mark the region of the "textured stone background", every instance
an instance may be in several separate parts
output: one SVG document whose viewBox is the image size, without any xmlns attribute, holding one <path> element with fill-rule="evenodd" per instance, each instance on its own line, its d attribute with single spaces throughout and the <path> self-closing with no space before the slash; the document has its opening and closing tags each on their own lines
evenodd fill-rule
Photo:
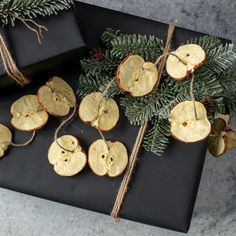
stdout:
<svg viewBox="0 0 236 236">
<path fill-rule="evenodd" d="M 177 236 L 181 234 L 158 228 L 122 220 L 121 224 L 115 224 L 109 217 L 79 209 L 43 200 L 17 193 L 6 190 L 0 189 L 0 236 L 42 236 L 54 235 L 61 236 L 70 236 L 77 235 L 88 236 L 92 235 L 105 236 L 140 236 L 149 236 L 153 235 L 170 236 Z M 164 22 L 168 22 L 174 19 L 179 20 L 177 25 L 191 29 L 228 38 L 236 42 L 236 19 L 235 15 L 236 7 L 236 0 L 171 0 L 82 0 L 85 2 L 153 19 Z M 215 159 L 208 155 L 207 156 L 193 218 L 190 231 L 187 235 L 196 236 L 236 236 L 236 150 L 227 153 L 223 158 Z"/>
</svg>

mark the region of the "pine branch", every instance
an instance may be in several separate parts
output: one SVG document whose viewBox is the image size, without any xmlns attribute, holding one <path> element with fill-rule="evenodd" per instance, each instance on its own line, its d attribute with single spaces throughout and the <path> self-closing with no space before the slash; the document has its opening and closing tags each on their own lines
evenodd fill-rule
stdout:
<svg viewBox="0 0 236 236">
<path fill-rule="evenodd" d="M 225 71 L 232 63 L 236 58 L 236 54 L 233 50 L 233 45 L 231 44 L 223 44 L 221 40 L 218 37 L 206 35 L 201 37 L 192 39 L 187 41 L 186 43 L 194 43 L 200 45 L 205 51 L 207 55 L 206 62 L 203 67 L 207 73 L 214 73 L 218 74 Z"/>
<path fill-rule="evenodd" d="M 78 82 L 77 86 L 77 90 L 76 92 L 79 97 L 83 97 L 93 92 L 104 92 L 107 86 L 113 78 L 108 76 L 104 76 L 100 77 L 99 75 L 95 76 L 87 75 L 81 75 Z M 105 96 L 107 97 L 111 97 L 111 98 L 121 93 L 115 81 L 111 84 L 111 85 Z"/>
<path fill-rule="evenodd" d="M 213 49 L 208 53 L 207 57 L 207 61 L 204 67 L 209 73 L 212 72 L 217 73 L 215 74 L 221 73 L 228 69 L 236 58 L 236 54 L 233 50 L 233 44 L 227 44 L 223 45 L 220 45 L 220 46 Z"/>
<path fill-rule="evenodd" d="M 152 126 L 147 133 L 144 139 L 143 143 L 143 147 L 144 147 L 146 151 L 149 151 L 159 156 L 160 156 L 163 154 L 167 147 L 169 143 L 170 133 L 170 126 L 167 120 L 159 119 L 157 118 L 152 122 Z"/>
<path fill-rule="evenodd" d="M 111 50 L 110 52 L 113 59 L 117 59 L 122 60 L 127 56 L 131 54 L 139 55 L 145 59 L 146 61 L 150 61 L 153 62 L 162 54 L 163 48 L 163 41 L 158 38 L 154 36 L 138 35 L 121 35 L 118 37 L 114 37 L 112 41 L 110 42 L 111 46 Z"/>
<path fill-rule="evenodd" d="M 16 25 L 15 24 L 16 16 L 19 17 L 28 18 L 30 19 L 35 18 L 38 16 L 42 16 L 57 15 L 59 11 L 69 9 L 73 1 L 71 0 L 18 0 L 10 1 L 11 4 L 9 6 L 9 1 L 5 0 L 0 2 L 0 16 L 2 24 L 5 25 L 9 24 L 12 26 Z"/>
<path fill-rule="evenodd" d="M 80 97 L 82 98 L 87 95 L 93 92 L 95 92 L 99 91 L 99 86 L 97 81 L 90 76 L 86 75 L 80 75 L 77 85 L 77 87 L 76 94 Z"/>
<path fill-rule="evenodd" d="M 217 37 L 215 36 L 206 35 L 202 36 L 198 38 L 194 38 L 189 40 L 185 43 L 184 43 L 181 45 L 186 44 L 197 44 L 203 48 L 206 52 L 207 53 L 211 52 L 211 50 L 213 50 L 215 48 L 219 47 L 222 43 L 222 41 Z"/>
<path fill-rule="evenodd" d="M 168 118 L 171 108 L 180 102 L 190 98 L 188 92 L 182 89 L 177 95 L 175 91 L 176 87 L 171 87 L 166 83 L 162 83 L 158 89 L 147 95 L 143 97 L 138 98 L 134 98 L 129 95 L 125 95 L 125 96 L 121 98 L 121 105 L 126 108 L 125 114 L 131 124 L 135 125 L 139 125 L 145 120 L 151 120 L 155 116 L 159 116 L 162 120 Z M 176 84 L 179 82 L 175 82 Z"/>
<path fill-rule="evenodd" d="M 113 40 L 122 35 L 120 31 L 121 30 L 114 30 L 110 28 L 107 28 L 105 32 L 102 34 L 101 38 L 104 45 L 107 49 L 111 49 L 112 47 L 112 43 L 111 45 L 112 40 Z"/>
<path fill-rule="evenodd" d="M 207 55 L 206 62 L 199 70 L 195 71 L 195 75 L 194 92 L 196 99 L 200 101 L 207 97 L 212 97 L 215 103 L 216 112 L 224 112 L 226 106 L 228 101 L 223 96 L 224 92 L 226 94 L 230 91 L 232 91 L 232 87 L 228 86 L 225 88 L 224 84 L 224 80 L 228 76 L 221 76 L 228 72 L 226 71 L 232 70 L 232 63 L 236 58 L 236 54 L 233 50 L 233 44 L 223 44 L 219 38 L 213 36 L 209 36 L 205 35 L 205 36 L 187 41 L 187 43 L 196 43 L 203 47 Z M 190 78 L 183 81 L 183 87 L 188 88 L 190 82 Z M 232 102 L 231 105 L 232 108 Z"/>
<path fill-rule="evenodd" d="M 236 72 L 231 69 L 227 70 L 220 75 L 219 79 L 223 89 L 223 91 L 222 95 L 224 99 L 224 104 L 226 104 L 230 110 L 230 112 L 236 114 L 236 90 L 231 88 L 236 88 Z"/>
<path fill-rule="evenodd" d="M 85 59 L 81 60 L 81 66 L 84 71 L 87 75 L 91 75 L 94 76 L 99 75 L 97 74 L 104 75 L 115 76 L 116 72 L 117 66 L 120 62 L 120 61 L 112 59 L 109 52 L 107 51 L 106 51 L 104 60 L 99 61 L 99 60 L 88 58 L 90 59 Z"/>
</svg>

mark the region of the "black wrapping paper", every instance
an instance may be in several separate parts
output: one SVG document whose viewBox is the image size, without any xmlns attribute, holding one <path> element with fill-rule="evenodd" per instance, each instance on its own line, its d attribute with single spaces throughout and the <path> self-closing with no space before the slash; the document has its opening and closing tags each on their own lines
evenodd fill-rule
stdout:
<svg viewBox="0 0 236 236">
<path fill-rule="evenodd" d="M 76 16 L 76 11 L 73 6 L 71 9 L 60 12 L 56 16 L 54 15 L 47 17 L 38 17 L 35 21 L 48 29 L 48 33 L 44 31 L 44 37 L 41 44 L 39 44 L 36 34 L 30 30 L 21 22 L 17 19 L 15 27 L 5 27 L 1 30 L 7 43 L 13 57 L 18 66 L 30 80 L 36 80 L 41 77 L 47 72 L 60 66 L 68 64 L 85 56 L 86 51 L 86 47 L 80 33 Z M 0 91 L 6 90 L 5 88 L 16 84 L 13 79 L 11 79 L 7 76 L 3 66 L 0 66 Z"/>
<path fill-rule="evenodd" d="M 121 218 L 126 219 L 183 232 L 187 232 L 189 227 L 200 180 L 206 152 L 206 145 L 205 141 L 192 144 L 185 144 L 172 139 L 169 147 L 161 158 L 143 150 L 139 152 L 139 157 L 126 198 L 120 213 Z M 11 149 L 8 155 L 0 160 L 0 186 L 6 188 L 39 197 L 106 214 L 110 214 L 123 176 L 117 178 L 99 177 L 94 175 L 88 166 L 78 175 L 70 178 L 62 177 L 55 174 L 47 159 L 47 151 L 53 139 L 55 129 L 60 123 L 61 119 L 50 117 L 48 124 L 39 132 L 33 144 L 25 148 Z M 99 47 L 101 34 L 108 26 L 117 29 L 130 33 L 153 34 L 165 39 L 167 32 L 167 25 L 153 21 L 77 2 L 79 26 L 86 44 L 90 47 Z M 113 131 L 105 134 L 106 139 L 118 140 L 125 143 L 130 153 L 135 140 L 139 127 L 131 126 L 124 115 L 124 110 L 120 107 L 121 117 L 117 126 Z M 65 128 L 61 134 L 71 134 L 77 136 L 86 151 L 92 142 L 100 137 L 95 129 L 81 122 L 76 116 L 72 123 Z M 10 127 L 10 118 L 9 109 L 13 101 L 23 95 L 36 93 L 39 84 L 34 84 L 22 90 L 0 97 L 0 122 L 5 123 Z M 202 34 L 177 27 L 173 39 L 173 47 L 190 38 L 197 37 Z M 69 82 L 74 88 L 79 75 L 79 69 L 75 67 L 58 70 L 57 74 Z M 27 139 L 29 135 L 12 130 L 17 140 Z"/>
</svg>

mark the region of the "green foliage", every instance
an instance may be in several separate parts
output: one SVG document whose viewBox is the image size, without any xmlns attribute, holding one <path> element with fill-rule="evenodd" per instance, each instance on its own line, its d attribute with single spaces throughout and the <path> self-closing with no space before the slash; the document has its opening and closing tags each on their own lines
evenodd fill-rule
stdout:
<svg viewBox="0 0 236 236">
<path fill-rule="evenodd" d="M 102 34 L 101 38 L 104 45 L 107 49 L 111 49 L 112 47 L 112 43 L 111 45 L 112 40 L 117 38 L 117 37 L 121 36 L 121 34 L 120 30 L 116 30 L 116 31 L 110 28 L 107 28 L 105 32 Z"/>
<path fill-rule="evenodd" d="M 144 148 L 148 151 L 152 152 L 157 155 L 160 156 L 162 155 L 164 151 L 167 147 L 169 143 L 170 133 L 170 126 L 167 120 L 165 119 L 160 119 L 156 118 L 152 121 L 152 125 L 151 127 L 147 133 L 144 139 L 143 144 Z"/>
<path fill-rule="evenodd" d="M 197 44 L 203 48 L 207 54 L 211 52 L 212 49 L 213 51 L 213 49 L 218 47 L 222 44 L 221 40 L 217 37 L 215 36 L 206 35 L 202 36 L 198 38 L 191 39 L 181 45 L 188 43 L 186 44 Z"/>
<path fill-rule="evenodd" d="M 110 82 L 111 82 L 110 87 L 107 91 L 105 95 L 107 97 L 113 97 L 116 95 L 120 94 L 121 92 L 118 87 L 116 83 L 112 77 L 101 75 L 103 76 L 97 75 L 93 75 L 95 76 L 89 75 L 81 75 L 77 84 L 77 95 L 81 97 L 83 97 L 93 92 L 98 92 L 98 91 L 103 93 Z"/>
<path fill-rule="evenodd" d="M 223 89 L 222 96 L 224 101 L 223 103 L 227 105 L 231 113 L 232 114 L 236 114 L 236 76 L 236 72 L 230 69 L 229 69 L 224 72 L 220 74 L 219 79 Z M 235 89 L 232 89 L 233 88 Z"/>
<path fill-rule="evenodd" d="M 172 80 L 165 72 L 162 75 L 162 79 L 159 87 L 154 89 L 150 94 L 138 98 L 134 98 L 128 94 L 121 94 L 120 101 L 121 105 L 125 107 L 125 114 L 132 125 L 140 125 L 147 120 L 151 125 L 144 138 L 143 145 L 145 149 L 159 155 L 163 153 L 169 143 L 170 131 L 170 127 L 168 121 L 169 114 L 172 108 L 181 101 L 190 100 L 190 85 L 191 77 L 181 81 Z M 101 61 L 97 61 L 93 59 L 86 59 L 81 62 L 83 68 L 86 74 L 80 77 L 78 89 L 78 94 L 83 96 L 94 91 L 104 91 L 107 85 L 116 75 L 117 68 L 121 61 L 127 56 L 131 54 L 137 54 L 143 57 L 147 61 L 155 61 L 157 57 L 161 55 L 163 50 L 163 44 L 161 40 L 153 36 L 132 35 L 122 34 L 118 31 L 109 29 L 102 34 L 102 41 L 106 48 L 105 58 Z M 196 43 L 203 47 L 206 53 L 206 63 L 194 72 L 195 79 L 194 84 L 194 93 L 197 101 L 202 101 L 206 98 L 211 98 L 214 105 L 215 112 L 223 112 L 227 105 L 232 112 L 236 112 L 236 74 L 232 72 L 232 62 L 236 59 L 236 55 L 231 44 L 223 44 L 219 38 L 206 35 L 202 37 L 190 40 L 186 43 Z M 109 96 L 114 96 L 120 93 L 116 83 L 113 81 Z M 212 119 L 212 115 L 208 118 Z"/>
<path fill-rule="evenodd" d="M 205 71 L 212 73 L 213 72 L 217 74 L 218 74 L 225 71 L 232 63 L 235 60 L 236 56 L 235 52 L 233 50 L 233 44 L 222 44 L 221 40 L 218 37 L 206 35 L 204 36 L 187 41 L 187 43 L 194 43 L 200 45 L 205 51 L 207 55 L 206 60 L 206 62 L 204 66 Z"/>
<path fill-rule="evenodd" d="M 222 73 L 229 68 L 229 67 L 233 62 L 235 60 L 236 56 L 235 52 L 233 50 L 233 45 L 231 44 L 226 44 L 224 45 L 220 45 L 220 46 L 213 49 L 208 53 L 207 57 L 207 61 L 205 65 L 205 69 L 209 71 L 207 72 L 213 72 L 217 74 Z"/>
<path fill-rule="evenodd" d="M 11 24 L 13 27 L 16 19 L 16 17 L 26 18 L 33 19 L 31 18 L 36 18 L 38 16 L 48 16 L 53 14 L 57 15 L 59 11 L 69 9 L 73 1 L 71 0 L 13 0 L 15 1 L 9 0 L 4 0 L 0 2 L 0 16 L 2 24 L 3 25 Z"/>
<path fill-rule="evenodd" d="M 195 77 L 194 88 L 193 90 L 196 100 L 201 101 L 206 97 L 212 97 L 215 103 L 217 111 L 222 112 L 223 107 L 225 106 L 224 102 L 222 98 L 222 94 L 224 90 L 220 82 L 219 77 L 213 73 L 210 73 L 204 70 L 204 67 L 198 71 L 196 71 L 194 75 Z M 178 94 L 189 94 L 189 90 L 191 78 L 187 78 L 187 79 L 180 83 L 178 89 Z"/>
<path fill-rule="evenodd" d="M 112 47 L 110 52 L 112 57 L 112 58 L 116 59 L 117 58 L 121 60 L 125 58 L 127 55 L 131 55 L 133 54 L 138 55 L 144 58 L 144 60 L 153 62 L 162 54 L 163 48 L 163 41 L 154 36 L 130 35 L 122 35 L 113 39 L 111 42 Z"/>
<path fill-rule="evenodd" d="M 100 61 L 95 59 L 88 58 L 90 59 L 85 59 L 81 60 L 81 66 L 82 68 L 86 74 L 87 75 L 93 75 L 91 76 L 102 75 L 107 76 L 107 75 L 111 76 L 115 76 L 117 65 L 122 61 L 120 60 L 115 60 L 112 58 L 111 57 L 109 52 L 107 52 L 106 51 L 104 60 Z"/>
<path fill-rule="evenodd" d="M 125 96 L 121 98 L 121 105 L 126 108 L 125 114 L 130 122 L 130 123 L 134 125 L 138 125 L 142 124 L 146 120 L 150 120 L 154 117 L 158 117 L 162 119 L 168 118 L 169 114 L 171 108 L 180 102 L 190 98 L 188 92 L 184 92 L 176 94 L 175 90 L 170 86 L 166 83 L 162 83 L 158 89 L 154 89 L 151 93 L 145 96 L 137 98 L 134 98 L 129 95 L 125 95 Z"/>
<path fill-rule="evenodd" d="M 225 106 L 229 101 L 229 100 L 224 99 L 223 94 L 228 94 L 232 91 L 234 91 L 234 87 L 232 81 L 236 81 L 232 77 L 232 72 L 229 76 L 229 71 L 233 72 L 232 71 L 232 63 L 236 58 L 236 54 L 233 50 L 233 44 L 223 44 L 219 38 L 212 36 L 207 35 L 187 41 L 187 43 L 195 43 L 201 46 L 205 50 L 206 54 L 206 63 L 199 69 L 194 72 L 195 77 L 194 88 L 194 93 L 197 100 L 200 101 L 207 97 L 212 97 L 215 103 L 217 112 L 224 112 Z M 189 91 L 190 79 L 192 78 L 189 78 L 181 82 L 181 86 L 177 88 L 180 93 L 185 93 Z M 232 97 L 236 95 L 233 93 L 230 100 L 234 99 Z M 227 80 L 230 80 L 230 83 L 227 83 Z M 176 86 L 174 83 L 172 86 Z"/>
<path fill-rule="evenodd" d="M 139 55 L 145 59 L 146 61 L 150 61 L 153 62 L 162 54 L 163 48 L 163 41 L 158 38 L 154 36 L 138 35 L 134 34 L 130 35 L 126 34 L 121 34 L 119 30 L 115 31 L 111 29 L 107 29 L 102 35 L 102 39 L 103 43 L 109 51 L 111 58 L 112 59 L 116 61 L 120 61 L 124 59 L 125 57 L 131 54 Z"/>
</svg>

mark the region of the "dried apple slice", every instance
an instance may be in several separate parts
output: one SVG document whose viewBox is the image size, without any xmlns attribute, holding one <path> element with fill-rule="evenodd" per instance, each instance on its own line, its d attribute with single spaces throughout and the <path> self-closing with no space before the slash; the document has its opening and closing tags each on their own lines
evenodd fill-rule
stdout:
<svg viewBox="0 0 236 236">
<path fill-rule="evenodd" d="M 11 109 L 12 118 L 11 123 L 16 129 L 23 131 L 29 132 L 41 129 L 47 122 L 48 120 L 48 113 L 43 110 L 38 101 L 36 95 L 26 95 L 20 98 L 12 104 Z"/>
<path fill-rule="evenodd" d="M 175 54 L 177 56 L 171 55 L 169 55 L 166 62 L 166 70 L 170 77 L 177 80 L 182 80 L 189 76 L 190 73 L 200 67 L 205 62 L 206 58 L 206 54 L 204 50 L 199 45 L 195 44 L 187 44 L 179 47 L 171 54 Z"/>
<path fill-rule="evenodd" d="M 100 92 L 94 92 L 84 97 L 81 102 L 79 108 L 79 115 L 82 121 L 83 121 L 90 124 L 99 130 L 104 131 L 108 131 L 114 128 L 116 125 L 119 119 L 119 109 L 116 102 L 113 99 L 109 98 L 105 98 L 103 94 Z"/>
<path fill-rule="evenodd" d="M 236 146 L 236 132 L 231 130 L 230 130 L 226 132 L 227 140 L 227 149 L 235 148 Z"/>
<path fill-rule="evenodd" d="M 176 105 L 171 111 L 169 119 L 171 126 L 171 132 L 172 136 L 179 140 L 184 142 L 187 143 L 192 143 L 205 139 L 209 134 L 211 130 L 211 125 L 207 117 L 207 113 L 205 108 L 202 103 L 198 102 L 195 102 L 195 104 L 197 115 L 197 120 L 195 117 L 194 109 L 192 101 L 185 101 Z"/>
<path fill-rule="evenodd" d="M 73 90 L 68 83 L 67 83 L 62 79 L 58 77 L 54 76 L 54 77 L 50 79 L 47 83 L 38 90 L 38 98 L 39 102 L 43 107 L 50 115 L 57 116 L 64 116 L 68 114 L 70 110 L 70 108 L 74 107 L 76 103 L 76 98 Z"/>
<path fill-rule="evenodd" d="M 89 149 L 88 160 L 89 165 L 91 169 L 95 174 L 99 176 L 103 176 L 107 175 L 111 177 L 115 177 L 121 175 L 125 169 L 128 163 L 128 155 L 126 147 L 120 142 L 116 141 L 117 142 L 106 141 L 99 139 L 92 144 Z"/>
<path fill-rule="evenodd" d="M 8 127 L 7 127 L 4 125 L 0 123 L 0 158 L 4 156 L 5 152 L 10 144 L 11 144 L 12 140 L 12 134 Z"/>
<path fill-rule="evenodd" d="M 157 82 L 158 76 L 158 72 L 156 67 L 154 63 L 149 62 L 145 62 L 143 58 L 137 55 L 131 55 L 124 59 L 119 66 L 117 72 L 117 77 L 116 77 L 118 85 L 122 90 L 128 92 L 134 97 L 140 97 L 146 95 L 152 91 Z"/>
<path fill-rule="evenodd" d="M 77 174 L 82 171 L 85 166 L 87 162 L 87 158 L 77 138 L 71 135 L 65 135 L 58 138 L 58 144 L 55 140 L 51 145 L 48 152 L 48 159 L 50 163 L 54 166 L 54 170 L 58 175 L 63 176 L 73 176 Z"/>
<path fill-rule="evenodd" d="M 215 119 L 220 118 L 224 120 L 226 124 L 226 129 L 230 128 L 229 127 L 230 119 L 230 115 L 228 114 L 224 114 L 218 113 L 215 118 Z"/>
<path fill-rule="evenodd" d="M 211 154 L 216 157 L 218 157 L 222 155 L 226 152 L 227 148 L 227 143 L 226 128 L 227 126 L 226 121 L 220 118 L 216 118 L 211 126 L 211 132 L 208 138 L 208 149 Z"/>
</svg>

